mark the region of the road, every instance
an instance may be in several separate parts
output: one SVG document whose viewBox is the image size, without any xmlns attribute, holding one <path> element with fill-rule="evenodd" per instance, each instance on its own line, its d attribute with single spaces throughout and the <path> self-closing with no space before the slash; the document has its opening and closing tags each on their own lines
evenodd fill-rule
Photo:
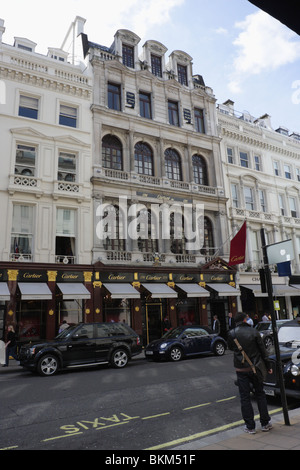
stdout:
<svg viewBox="0 0 300 470">
<path fill-rule="evenodd" d="M 178 363 L 162 362 L 149 362 L 142 358 L 136 358 L 124 369 L 118 370 L 103 366 L 93 369 L 75 370 L 64 372 L 52 377 L 41 377 L 16 366 L 0 369 L 0 449 L 39 450 L 56 450 L 63 449 L 86 450 L 131 450 L 172 449 L 177 443 L 186 442 L 195 434 L 212 430 L 221 426 L 228 426 L 241 420 L 239 400 L 236 386 L 234 384 L 235 375 L 232 363 L 232 354 L 229 350 L 223 357 L 207 356 L 184 360 Z M 280 408 L 280 401 L 270 403 L 269 410 Z"/>
</svg>

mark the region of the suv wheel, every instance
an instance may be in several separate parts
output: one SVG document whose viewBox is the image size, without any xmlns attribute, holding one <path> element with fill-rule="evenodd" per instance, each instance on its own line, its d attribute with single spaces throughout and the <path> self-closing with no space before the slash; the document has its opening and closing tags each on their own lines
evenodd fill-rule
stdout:
<svg viewBox="0 0 300 470">
<path fill-rule="evenodd" d="M 117 349 L 112 353 L 111 357 L 110 362 L 113 367 L 118 368 L 122 368 L 126 366 L 129 360 L 129 354 L 123 349 Z"/>
<path fill-rule="evenodd" d="M 51 376 L 55 374 L 57 372 L 59 368 L 58 361 L 56 357 L 52 355 L 45 355 L 39 360 L 37 369 L 39 374 L 43 376 Z"/>
</svg>

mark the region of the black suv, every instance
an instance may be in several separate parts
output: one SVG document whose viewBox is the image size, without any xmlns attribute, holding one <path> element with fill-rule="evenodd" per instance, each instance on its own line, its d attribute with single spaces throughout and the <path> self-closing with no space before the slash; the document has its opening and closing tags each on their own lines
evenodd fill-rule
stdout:
<svg viewBox="0 0 300 470">
<path fill-rule="evenodd" d="M 57 336 L 52 341 L 26 344 L 22 346 L 19 353 L 20 365 L 33 371 L 37 371 L 40 375 L 47 376 L 53 375 L 59 370 L 74 367 L 91 366 L 105 363 L 109 363 L 116 368 L 122 368 L 126 366 L 130 358 L 140 353 L 142 349 L 140 338 L 130 327 L 121 323 L 115 323 L 83 323 L 67 328 Z"/>
</svg>

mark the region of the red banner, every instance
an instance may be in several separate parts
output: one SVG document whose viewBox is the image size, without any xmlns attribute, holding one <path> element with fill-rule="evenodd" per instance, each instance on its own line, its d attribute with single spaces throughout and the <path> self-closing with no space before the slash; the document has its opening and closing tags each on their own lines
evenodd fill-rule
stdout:
<svg viewBox="0 0 300 470">
<path fill-rule="evenodd" d="M 239 231 L 232 240 L 230 244 L 230 249 L 229 266 L 239 264 L 245 263 L 246 236 L 246 222 L 244 222 L 244 223 Z"/>
</svg>

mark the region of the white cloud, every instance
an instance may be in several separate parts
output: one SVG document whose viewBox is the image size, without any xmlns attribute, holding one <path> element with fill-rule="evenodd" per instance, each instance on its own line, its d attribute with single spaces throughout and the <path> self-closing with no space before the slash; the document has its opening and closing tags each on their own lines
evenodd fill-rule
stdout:
<svg viewBox="0 0 300 470">
<path fill-rule="evenodd" d="M 259 74 L 267 70 L 274 70 L 280 67 L 294 62 L 300 59 L 300 42 L 298 36 L 286 27 L 270 16 L 263 11 L 248 15 L 244 21 L 236 23 L 236 27 L 242 30 L 233 43 L 237 48 L 237 55 L 233 63 L 233 70 L 232 77 L 229 84 L 229 89 L 236 92 L 241 90 L 241 86 L 244 78 L 250 75 Z"/>
</svg>

